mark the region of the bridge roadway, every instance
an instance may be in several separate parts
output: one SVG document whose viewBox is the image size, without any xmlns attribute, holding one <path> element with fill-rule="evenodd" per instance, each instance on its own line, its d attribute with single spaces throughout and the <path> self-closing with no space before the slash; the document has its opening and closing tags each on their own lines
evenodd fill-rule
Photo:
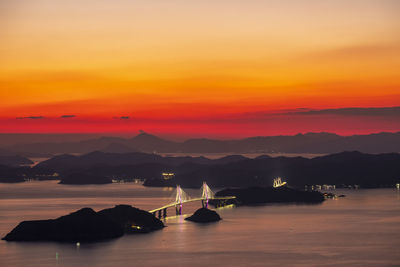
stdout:
<svg viewBox="0 0 400 267">
<path fill-rule="evenodd" d="M 190 202 L 199 201 L 207 201 L 207 199 L 203 198 L 195 198 L 191 199 L 185 200 L 179 203 L 174 202 L 174 203 L 169 204 L 159 208 L 151 210 L 148 212 L 153 213 L 162 210 L 166 209 L 167 208 L 172 207 L 186 203 Z M 208 200 L 219 200 L 217 199 L 223 200 L 236 199 L 236 196 L 228 196 L 226 197 L 216 197 L 208 198 Z"/>
</svg>

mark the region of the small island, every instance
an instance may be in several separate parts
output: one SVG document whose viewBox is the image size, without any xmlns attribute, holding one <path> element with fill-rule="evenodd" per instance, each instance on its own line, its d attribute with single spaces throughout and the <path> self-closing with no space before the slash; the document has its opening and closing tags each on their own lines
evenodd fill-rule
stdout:
<svg viewBox="0 0 400 267">
<path fill-rule="evenodd" d="M 206 223 L 220 221 L 221 219 L 218 213 L 212 210 L 205 208 L 201 208 L 197 210 L 196 211 L 192 216 L 185 218 L 185 220 L 191 221 L 199 223 Z"/>
</svg>

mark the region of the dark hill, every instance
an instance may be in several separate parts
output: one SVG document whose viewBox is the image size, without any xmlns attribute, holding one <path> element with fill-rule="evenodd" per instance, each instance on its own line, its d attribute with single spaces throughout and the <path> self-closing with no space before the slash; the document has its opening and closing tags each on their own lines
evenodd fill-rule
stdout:
<svg viewBox="0 0 400 267">
<path fill-rule="evenodd" d="M 219 215 L 216 211 L 210 210 L 206 208 L 201 208 L 197 210 L 196 210 L 194 214 L 189 217 L 185 218 L 185 220 L 201 223 L 206 223 L 220 221 L 221 219 Z"/>
<path fill-rule="evenodd" d="M 174 142 L 166 140 L 150 134 L 146 133 L 140 133 L 140 134 L 136 136 L 131 139 L 126 140 L 126 143 L 132 147 L 136 148 L 137 150 L 146 152 L 150 152 L 152 153 L 156 151 L 159 152 L 175 152 L 177 147 L 179 147 L 179 143 Z"/>
<path fill-rule="evenodd" d="M 60 217 L 56 219 L 47 220 L 27 221 L 22 222 L 3 238 L 3 240 L 12 241 L 50 241 L 73 242 L 90 242 L 119 237 L 126 233 L 134 233 L 136 232 L 145 233 L 164 228 L 164 224 L 158 219 L 146 211 L 138 209 L 128 205 L 118 205 L 113 208 L 107 209 L 96 212 L 89 208 L 84 208 L 65 216 Z"/>
<path fill-rule="evenodd" d="M 90 242 L 119 237 L 123 235 L 123 231 L 120 226 L 105 216 L 97 213 L 89 208 L 84 208 L 68 215 L 60 217 L 56 219 L 47 220 L 27 221 L 22 222 L 3 238 L 3 240 L 10 241 L 50 241 L 73 242 Z"/>
<path fill-rule="evenodd" d="M 369 187 L 394 186 L 394 184 L 399 183 L 400 163 L 400 154 L 393 153 L 389 154 L 366 154 L 358 152 L 345 152 L 311 159 L 309 159 L 299 157 L 293 158 L 284 157 L 248 159 L 231 163 L 216 165 L 193 166 L 181 173 L 178 168 L 177 174 L 173 181 L 169 180 L 167 185 L 176 184 L 186 187 L 200 187 L 204 180 L 212 187 L 221 187 L 232 186 L 236 187 L 251 186 L 264 186 L 271 185 L 274 178 L 283 176 L 289 185 L 301 187 L 305 185 L 320 184 L 333 184 L 338 185 L 357 184 L 363 187 Z M 148 181 L 144 184 L 152 187 L 152 181 Z M 159 181 L 156 186 L 161 186 Z"/>
<path fill-rule="evenodd" d="M 13 156 L 9 155 L 11 156 L 0 156 L 0 164 L 3 165 L 14 166 L 29 165 L 35 163 L 27 158 L 20 156 Z"/>
<path fill-rule="evenodd" d="M 164 227 L 164 224 L 158 219 L 150 213 L 146 211 L 135 208 L 129 205 L 118 205 L 113 208 L 106 209 L 99 211 L 98 214 L 105 216 L 122 227 L 123 230 L 128 233 L 137 232 L 138 229 L 141 233 L 145 232 L 149 232 L 161 229 Z"/>
<path fill-rule="evenodd" d="M 229 163 L 242 161 L 247 159 L 249 159 L 241 155 L 230 155 L 217 159 L 213 160 L 213 164 L 227 164 Z"/>
<path fill-rule="evenodd" d="M 164 165 L 177 166 L 185 163 L 206 164 L 219 164 L 239 161 L 246 158 L 239 156 L 231 156 L 213 160 L 203 157 L 165 157 L 155 154 L 151 154 L 138 152 L 128 153 L 107 153 L 97 151 L 79 156 L 63 155 L 56 156 L 37 165 L 38 167 L 42 167 L 52 169 L 59 171 L 68 171 L 85 168 L 89 168 L 98 165 L 118 166 L 125 165 L 135 165 L 149 163 L 166 164 Z"/>
<path fill-rule="evenodd" d="M 284 186 L 279 188 L 267 187 L 255 187 L 232 189 L 225 189 L 220 191 L 216 193 L 216 196 L 236 196 L 236 200 L 238 204 L 246 205 L 250 205 L 268 203 L 320 203 L 324 201 L 324 197 L 321 193 L 313 191 L 314 192 L 301 191 Z"/>
<path fill-rule="evenodd" d="M 250 159 L 239 156 L 231 156 L 220 159 L 213 160 L 202 157 L 163 157 L 159 155 L 142 153 L 138 152 L 125 154 L 117 153 L 94 152 L 80 156 L 61 155 L 43 162 L 32 168 L 3 168 L 2 174 L 0 168 L 0 176 L 7 180 L 11 177 L 20 179 L 24 177 L 42 179 L 62 179 L 63 183 L 107 183 L 112 179 L 130 179 L 134 178 L 145 179 L 145 186 L 174 186 L 178 184 L 184 187 L 199 188 L 204 180 L 212 187 L 227 187 L 266 186 L 271 185 L 274 178 L 283 177 L 291 186 L 302 187 L 306 185 L 325 184 L 344 185 L 357 184 L 363 187 L 388 187 L 400 182 L 400 154 L 395 153 L 379 154 L 368 154 L 357 152 L 344 152 L 310 159 L 301 157 L 270 157 L 266 156 Z M 165 181 L 161 176 L 161 172 L 175 172 L 175 177 Z M 55 172 L 59 173 L 60 177 L 50 175 Z"/>
<path fill-rule="evenodd" d="M 2 165 L 0 165 L 0 183 L 13 183 L 24 182 L 24 174 L 30 171 L 26 168 L 18 168 Z"/>
</svg>

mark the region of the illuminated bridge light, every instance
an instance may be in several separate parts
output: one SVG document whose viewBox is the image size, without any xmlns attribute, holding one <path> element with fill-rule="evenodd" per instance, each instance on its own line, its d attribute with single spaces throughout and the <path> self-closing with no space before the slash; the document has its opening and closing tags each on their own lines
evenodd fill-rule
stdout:
<svg viewBox="0 0 400 267">
<path fill-rule="evenodd" d="M 174 177 L 175 175 L 174 173 L 164 172 L 163 171 L 162 176 L 164 180 L 168 180 Z"/>
<path fill-rule="evenodd" d="M 273 183 L 273 187 L 276 188 L 277 188 L 288 184 L 286 182 L 282 182 L 281 178 L 279 176 L 278 178 L 274 179 Z"/>
<path fill-rule="evenodd" d="M 177 216 L 182 216 L 182 210 L 183 204 L 196 201 L 202 201 L 203 207 L 207 208 L 209 200 L 227 200 L 236 199 L 236 196 L 220 196 L 216 197 L 214 193 L 205 182 L 203 182 L 202 193 L 201 197 L 195 198 L 191 198 L 178 184 L 171 198 L 174 201 L 159 208 L 154 209 L 149 211 L 151 213 L 155 216 L 158 214 L 159 218 L 163 217 L 166 218 L 166 212 L 167 208 L 175 207 Z M 136 226 L 132 226 L 133 228 Z M 162 213 L 163 210 L 163 215 Z M 139 229 L 141 228 L 136 228 Z"/>
</svg>

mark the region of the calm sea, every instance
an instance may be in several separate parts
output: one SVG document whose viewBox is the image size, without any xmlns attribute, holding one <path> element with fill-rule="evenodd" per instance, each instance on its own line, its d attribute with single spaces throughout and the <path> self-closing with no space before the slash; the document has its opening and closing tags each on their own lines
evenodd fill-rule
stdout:
<svg viewBox="0 0 400 267">
<path fill-rule="evenodd" d="M 128 235 L 111 241 L 81 245 L 46 242 L 37 243 L 0 241 L 0 266 L 176 266 L 336 266 L 400 266 L 400 192 L 394 189 L 373 189 L 336 191 L 348 196 L 335 200 L 328 200 L 319 205 L 267 205 L 255 207 L 224 208 L 217 210 L 223 220 L 217 223 L 202 225 L 184 221 L 182 216 L 168 218 L 166 222 L 167 228 L 147 235 Z M 98 210 L 122 203 L 148 210 L 168 203 L 173 193 L 172 189 L 148 188 L 133 183 L 102 185 L 81 186 L 59 185 L 53 181 L 13 184 L 0 184 L 0 235 L 3 236 L 11 230 L 22 220 L 55 218 L 83 207 L 91 207 Z M 200 202 L 189 206 L 184 206 L 184 213 L 190 213 L 200 206 Z M 196 190 L 186 190 L 189 195 L 195 196 L 200 193 Z"/>
</svg>

